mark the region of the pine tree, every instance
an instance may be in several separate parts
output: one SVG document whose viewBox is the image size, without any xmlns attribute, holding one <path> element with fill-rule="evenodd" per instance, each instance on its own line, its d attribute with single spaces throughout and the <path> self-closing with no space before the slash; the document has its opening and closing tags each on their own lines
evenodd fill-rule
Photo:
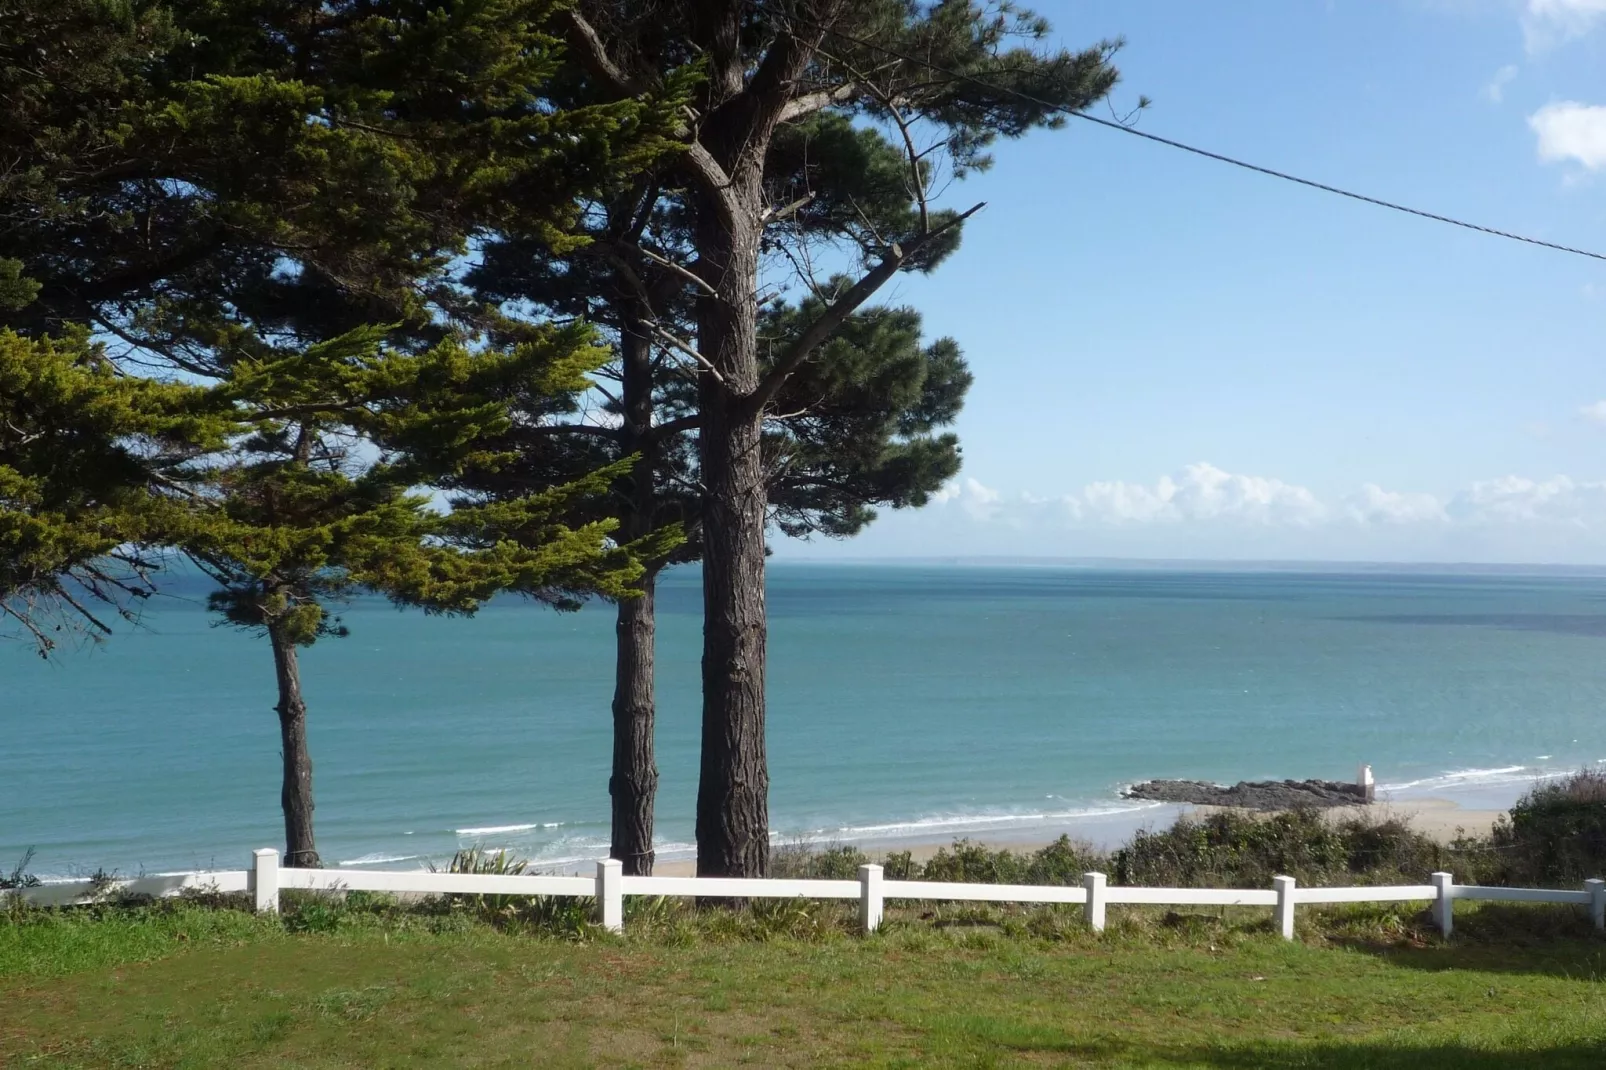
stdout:
<svg viewBox="0 0 1606 1070">
<path fill-rule="evenodd" d="M 472 446 L 475 435 L 494 434 L 507 409 L 475 393 L 484 382 L 532 404 L 562 405 L 595 354 L 585 329 L 554 330 L 489 350 L 464 344 L 442 312 L 455 300 L 447 268 L 515 202 L 522 227 L 555 250 L 570 244 L 580 194 L 645 164 L 663 147 L 656 131 L 676 101 L 637 98 L 582 108 L 556 107 L 546 89 L 559 65 L 560 42 L 544 27 L 558 5 L 548 0 L 334 0 L 0 0 L 0 88 L 11 111 L 0 120 L 0 228 L 6 236 L 0 321 L 34 336 L 79 321 L 119 344 L 109 348 L 124 369 L 182 373 L 211 382 L 251 431 L 237 451 L 194 468 L 196 526 L 175 541 L 223 585 L 213 605 L 232 623 L 264 631 L 275 653 L 284 744 L 287 846 L 292 864 L 317 864 L 296 649 L 340 629 L 327 605 L 354 590 L 373 590 L 438 611 L 466 611 L 495 590 L 518 590 L 566 606 L 587 592 L 621 596 L 639 568 L 601 524 L 569 524 L 575 501 L 618 476 L 617 469 L 578 473 L 567 484 L 438 517 L 412 489 L 467 463 L 495 466 Z M 381 456 L 365 464 L 359 440 Z"/>
<path fill-rule="evenodd" d="M 697 815 L 698 872 L 707 875 L 761 876 L 768 860 L 768 772 L 764 740 L 765 615 L 763 585 L 768 496 L 764 449 L 765 418 L 793 375 L 899 271 L 922 270 L 951 249 L 967 212 L 944 210 L 931 203 L 939 156 L 955 178 L 989 165 L 986 149 L 994 140 L 1061 123 L 1060 109 L 1082 109 L 1103 98 L 1115 82 L 1111 44 L 1076 52 L 1042 50 L 1045 22 L 1005 4 L 987 9 L 962 0 L 920 5 L 899 0 L 775 0 L 675 0 L 642 4 L 581 0 L 569 14 L 571 42 L 597 94 L 625 100 L 694 68 L 704 79 L 686 116 L 670 184 L 684 190 L 686 239 L 695 294 L 695 339 L 671 343 L 695 363 L 704 601 L 703 728 Z M 843 221 L 850 204 L 815 206 L 809 190 L 793 200 L 777 199 L 771 156 L 789 144 L 811 144 L 810 129 L 842 150 L 864 150 L 855 130 L 873 126 L 902 151 L 903 221 Z M 860 273 L 813 289 L 818 311 L 767 361 L 760 348 L 761 266 L 800 230 L 806 243 L 811 218 L 823 217 L 827 238 L 846 234 Z"/>
<path fill-rule="evenodd" d="M 613 524 L 602 521 L 570 528 L 557 521 L 575 508 L 574 499 L 604 489 L 615 471 L 599 470 L 544 495 L 526 496 L 480 515 L 470 508 L 445 517 L 415 487 L 450 473 L 421 467 L 415 458 L 428 455 L 439 463 L 494 463 L 476 443 L 505 432 L 509 419 L 503 406 L 485 399 L 487 382 L 539 382 L 548 394 L 586 385 L 572 332 L 553 331 L 549 347 L 526 346 L 503 358 L 473 354 L 449 341 L 416 356 L 383 348 L 379 330 L 365 329 L 241 369 L 219 391 L 231 399 L 248 437 L 225 457 L 190 472 L 211 506 L 180 546 L 218 585 L 210 605 L 228 623 L 266 636 L 274 659 L 283 762 L 282 804 L 289 866 L 318 866 L 313 823 L 312 770 L 298 652 L 322 638 L 347 634 L 331 607 L 364 590 L 443 613 L 471 613 L 493 593 L 512 590 L 565 606 L 579 594 L 624 595 L 642 570 L 627 551 L 601 549 Z M 379 458 L 365 462 L 354 442 L 380 446 Z M 497 532 L 528 532 L 524 545 Z"/>
<path fill-rule="evenodd" d="M 672 557 L 649 561 L 640 596 L 617 606 L 611 852 L 632 874 L 650 871 L 656 770 L 654 755 L 654 592 L 660 566 L 696 559 L 700 552 L 695 438 L 697 423 L 696 354 L 686 339 L 695 334 L 697 278 L 691 271 L 690 210 L 669 166 L 661 166 L 595 200 L 587 213 L 589 243 L 564 255 L 507 227 L 483 248 L 481 263 L 465 280 L 494 308 L 532 308 L 537 316 L 583 316 L 609 328 L 616 348 L 594 411 L 579 419 L 526 412 L 515 448 L 525 457 L 514 480 L 501 472 L 487 484 L 501 492 L 516 491 L 603 459 L 632 454 L 640 459 L 618 485 L 608 508 L 628 534 L 643 538 L 661 524 L 680 524 L 691 537 Z M 851 536 L 874 516 L 873 507 L 916 505 L 959 468 L 957 440 L 930 432 L 955 416 L 970 377 L 951 341 L 920 350 L 918 315 L 868 312 L 862 323 L 844 326 L 856 342 L 822 349 L 801 381 L 766 414 L 765 446 L 772 520 L 788 535 Z M 815 280 L 807 270 L 813 248 L 823 242 L 856 243 L 870 230 L 907 230 L 916 210 L 903 153 L 874 130 L 857 128 L 842 116 L 826 115 L 787 129 L 770 154 L 765 180 L 772 202 L 789 206 L 765 240 L 795 279 L 788 289 L 818 293 L 838 280 Z M 764 309 L 763 354 L 782 352 L 807 323 L 779 297 Z M 956 246 L 956 233 L 922 259 L 927 270 Z M 808 312 L 819 312 L 820 299 L 806 296 Z"/>
<path fill-rule="evenodd" d="M 631 461 L 606 498 L 586 499 L 587 516 L 617 517 L 622 535 L 646 544 L 678 530 L 687 538 L 645 555 L 639 594 L 617 601 L 616 620 L 611 856 L 621 860 L 630 874 L 650 874 L 657 772 L 654 754 L 655 590 L 658 573 L 670 564 L 698 560 L 700 549 L 696 467 L 694 399 L 684 378 L 669 371 L 674 358 L 651 344 L 633 350 L 624 331 L 608 370 L 600 377 L 624 404 L 606 401 L 591 412 L 558 414 L 549 409 L 525 410 L 496 448 L 514 458 L 489 471 L 468 471 L 451 486 L 492 496 L 518 495 L 604 464 Z M 956 345 L 946 338 L 922 347 L 919 314 L 907 308 L 859 312 L 778 399 L 778 414 L 766 423 L 765 450 L 772 521 L 790 537 L 851 537 L 875 518 L 875 506 L 919 506 L 960 468 L 957 438 L 939 429 L 955 419 L 971 378 Z M 810 301 L 801 307 L 780 305 L 767 309 L 761 337 L 770 350 L 784 349 L 815 309 Z M 608 322 L 603 302 L 591 314 Z"/>
<path fill-rule="evenodd" d="M 63 636 L 87 632 L 92 638 L 110 634 L 106 610 L 129 619 L 154 589 L 153 574 L 160 566 L 159 548 L 189 534 L 193 521 L 183 496 L 172 493 L 186 466 L 197 456 L 221 448 L 235 428 L 226 407 L 200 387 L 123 377 L 83 329 L 59 338 L 30 339 L 0 328 L 0 622 L 9 621 L 32 641 L 41 656 L 48 656 Z"/>
</svg>

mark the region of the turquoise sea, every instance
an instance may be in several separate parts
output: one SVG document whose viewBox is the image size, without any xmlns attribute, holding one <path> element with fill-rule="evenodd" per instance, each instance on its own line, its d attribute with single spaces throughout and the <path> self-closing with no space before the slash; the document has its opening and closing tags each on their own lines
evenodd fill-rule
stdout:
<svg viewBox="0 0 1606 1070">
<path fill-rule="evenodd" d="M 955 836 L 1021 838 L 1147 816 L 1117 796 L 1122 785 L 1149 777 L 1349 779 L 1364 760 L 1393 795 L 1444 796 L 1475 806 L 1508 804 L 1534 776 L 1606 761 L 1606 576 L 985 566 L 780 564 L 770 567 L 770 745 L 773 831 L 779 839 L 892 841 Z M 351 637 L 323 642 L 304 655 L 320 846 L 326 862 L 412 866 L 478 842 L 552 862 L 599 857 L 607 845 L 612 613 L 607 605 L 563 615 L 509 599 L 468 620 L 437 619 L 360 601 L 343 612 Z M 250 848 L 279 844 L 277 732 L 266 642 L 212 625 L 201 598 L 164 598 L 109 643 L 42 662 L 17 643 L 0 644 L 0 864 L 35 846 L 39 874 L 243 867 Z M 694 568 L 668 575 L 660 591 L 659 831 L 665 856 L 690 852 L 696 768 L 700 597 Z"/>
</svg>

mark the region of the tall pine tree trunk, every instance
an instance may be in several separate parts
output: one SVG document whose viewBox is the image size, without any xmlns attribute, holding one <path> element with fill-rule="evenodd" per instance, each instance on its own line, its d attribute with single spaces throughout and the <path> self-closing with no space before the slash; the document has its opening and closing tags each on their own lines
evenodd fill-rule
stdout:
<svg viewBox="0 0 1606 1070">
<path fill-rule="evenodd" d="M 281 801 L 285 825 L 286 849 L 284 864 L 289 867 L 314 868 L 322 865 L 315 845 L 313 822 L 312 764 L 306 735 L 306 706 L 302 696 L 296 645 L 280 627 L 269 626 L 269 636 L 274 656 L 279 701 L 276 708 L 280 722 L 283 770 Z"/>
<path fill-rule="evenodd" d="M 655 859 L 653 847 L 655 797 L 658 779 L 655 757 L 655 589 L 658 567 L 651 562 L 641 581 L 642 596 L 618 602 L 616 628 L 616 685 L 612 707 L 614 727 L 613 764 L 609 787 L 612 803 L 611 857 L 622 862 L 625 875 L 651 875 Z M 629 541 L 652 532 L 656 482 L 656 450 L 649 435 L 653 412 L 651 342 L 628 328 L 622 332 L 623 377 L 621 387 L 625 421 L 624 444 L 627 451 L 641 454 L 630 476 L 630 504 L 621 533 Z"/>
<path fill-rule="evenodd" d="M 765 737 L 765 670 L 766 648 L 765 571 L 766 487 L 761 448 L 761 417 L 749 406 L 758 382 L 756 294 L 761 202 L 756 173 L 740 188 L 729 191 L 733 200 L 746 206 L 736 227 L 718 222 L 715 212 L 704 213 L 698 251 L 717 273 L 716 294 L 699 299 L 698 349 L 719 373 L 700 375 L 700 472 L 703 485 L 703 576 L 704 615 L 702 740 L 696 828 L 698 876 L 763 877 L 769 860 L 768 779 Z"/>
</svg>

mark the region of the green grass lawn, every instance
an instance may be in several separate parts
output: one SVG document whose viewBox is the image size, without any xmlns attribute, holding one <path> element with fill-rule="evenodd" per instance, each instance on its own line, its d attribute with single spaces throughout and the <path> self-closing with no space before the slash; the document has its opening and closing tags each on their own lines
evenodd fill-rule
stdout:
<svg viewBox="0 0 1606 1070">
<path fill-rule="evenodd" d="M 746 916 L 644 905 L 632 911 L 625 938 L 596 934 L 560 910 L 539 925 L 490 925 L 470 907 L 429 912 L 309 903 L 281 920 L 190 904 L 58 914 L 0 912 L 0 1066 L 375 1067 L 1027 1066 L 1600 1068 L 1606 1065 L 1606 943 L 1569 911 L 1553 908 L 1467 908 L 1450 946 L 1425 934 L 1420 916 L 1408 911 L 1301 912 L 1302 941 L 1288 944 L 1271 935 L 1264 911 L 1181 918 L 1112 910 L 1110 931 L 1098 938 L 1082 931 L 1078 911 L 896 910 L 886 932 L 869 938 L 853 935 L 850 913 L 820 906 L 785 905 Z"/>
</svg>

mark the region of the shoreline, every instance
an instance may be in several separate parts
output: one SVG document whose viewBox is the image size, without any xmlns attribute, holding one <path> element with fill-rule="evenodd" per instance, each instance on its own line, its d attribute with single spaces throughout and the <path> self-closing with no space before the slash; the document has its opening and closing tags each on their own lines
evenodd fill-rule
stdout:
<svg viewBox="0 0 1606 1070">
<path fill-rule="evenodd" d="M 1034 826 L 1011 835 L 1007 830 L 957 831 L 941 836 L 848 839 L 812 842 L 817 849 L 835 846 L 855 847 L 874 859 L 907 850 L 916 861 L 926 861 L 956 840 L 966 839 L 990 850 L 1032 852 L 1047 846 L 1063 835 L 1106 849 L 1119 847 L 1139 831 L 1162 829 L 1184 815 L 1203 817 L 1216 812 L 1231 811 L 1268 816 L 1279 811 L 1249 811 L 1241 808 L 1179 804 L 1157 804 L 1154 808 L 1077 819 L 1060 826 Z M 1504 809 L 1468 808 L 1449 798 L 1431 797 L 1404 800 L 1384 799 L 1372 804 L 1324 809 L 1322 815 L 1334 820 L 1356 817 L 1405 820 L 1414 829 L 1446 845 L 1461 834 L 1488 836 L 1497 818 L 1507 815 Z M 695 858 L 674 857 L 661 860 L 654 867 L 655 876 L 695 876 Z"/>
</svg>

